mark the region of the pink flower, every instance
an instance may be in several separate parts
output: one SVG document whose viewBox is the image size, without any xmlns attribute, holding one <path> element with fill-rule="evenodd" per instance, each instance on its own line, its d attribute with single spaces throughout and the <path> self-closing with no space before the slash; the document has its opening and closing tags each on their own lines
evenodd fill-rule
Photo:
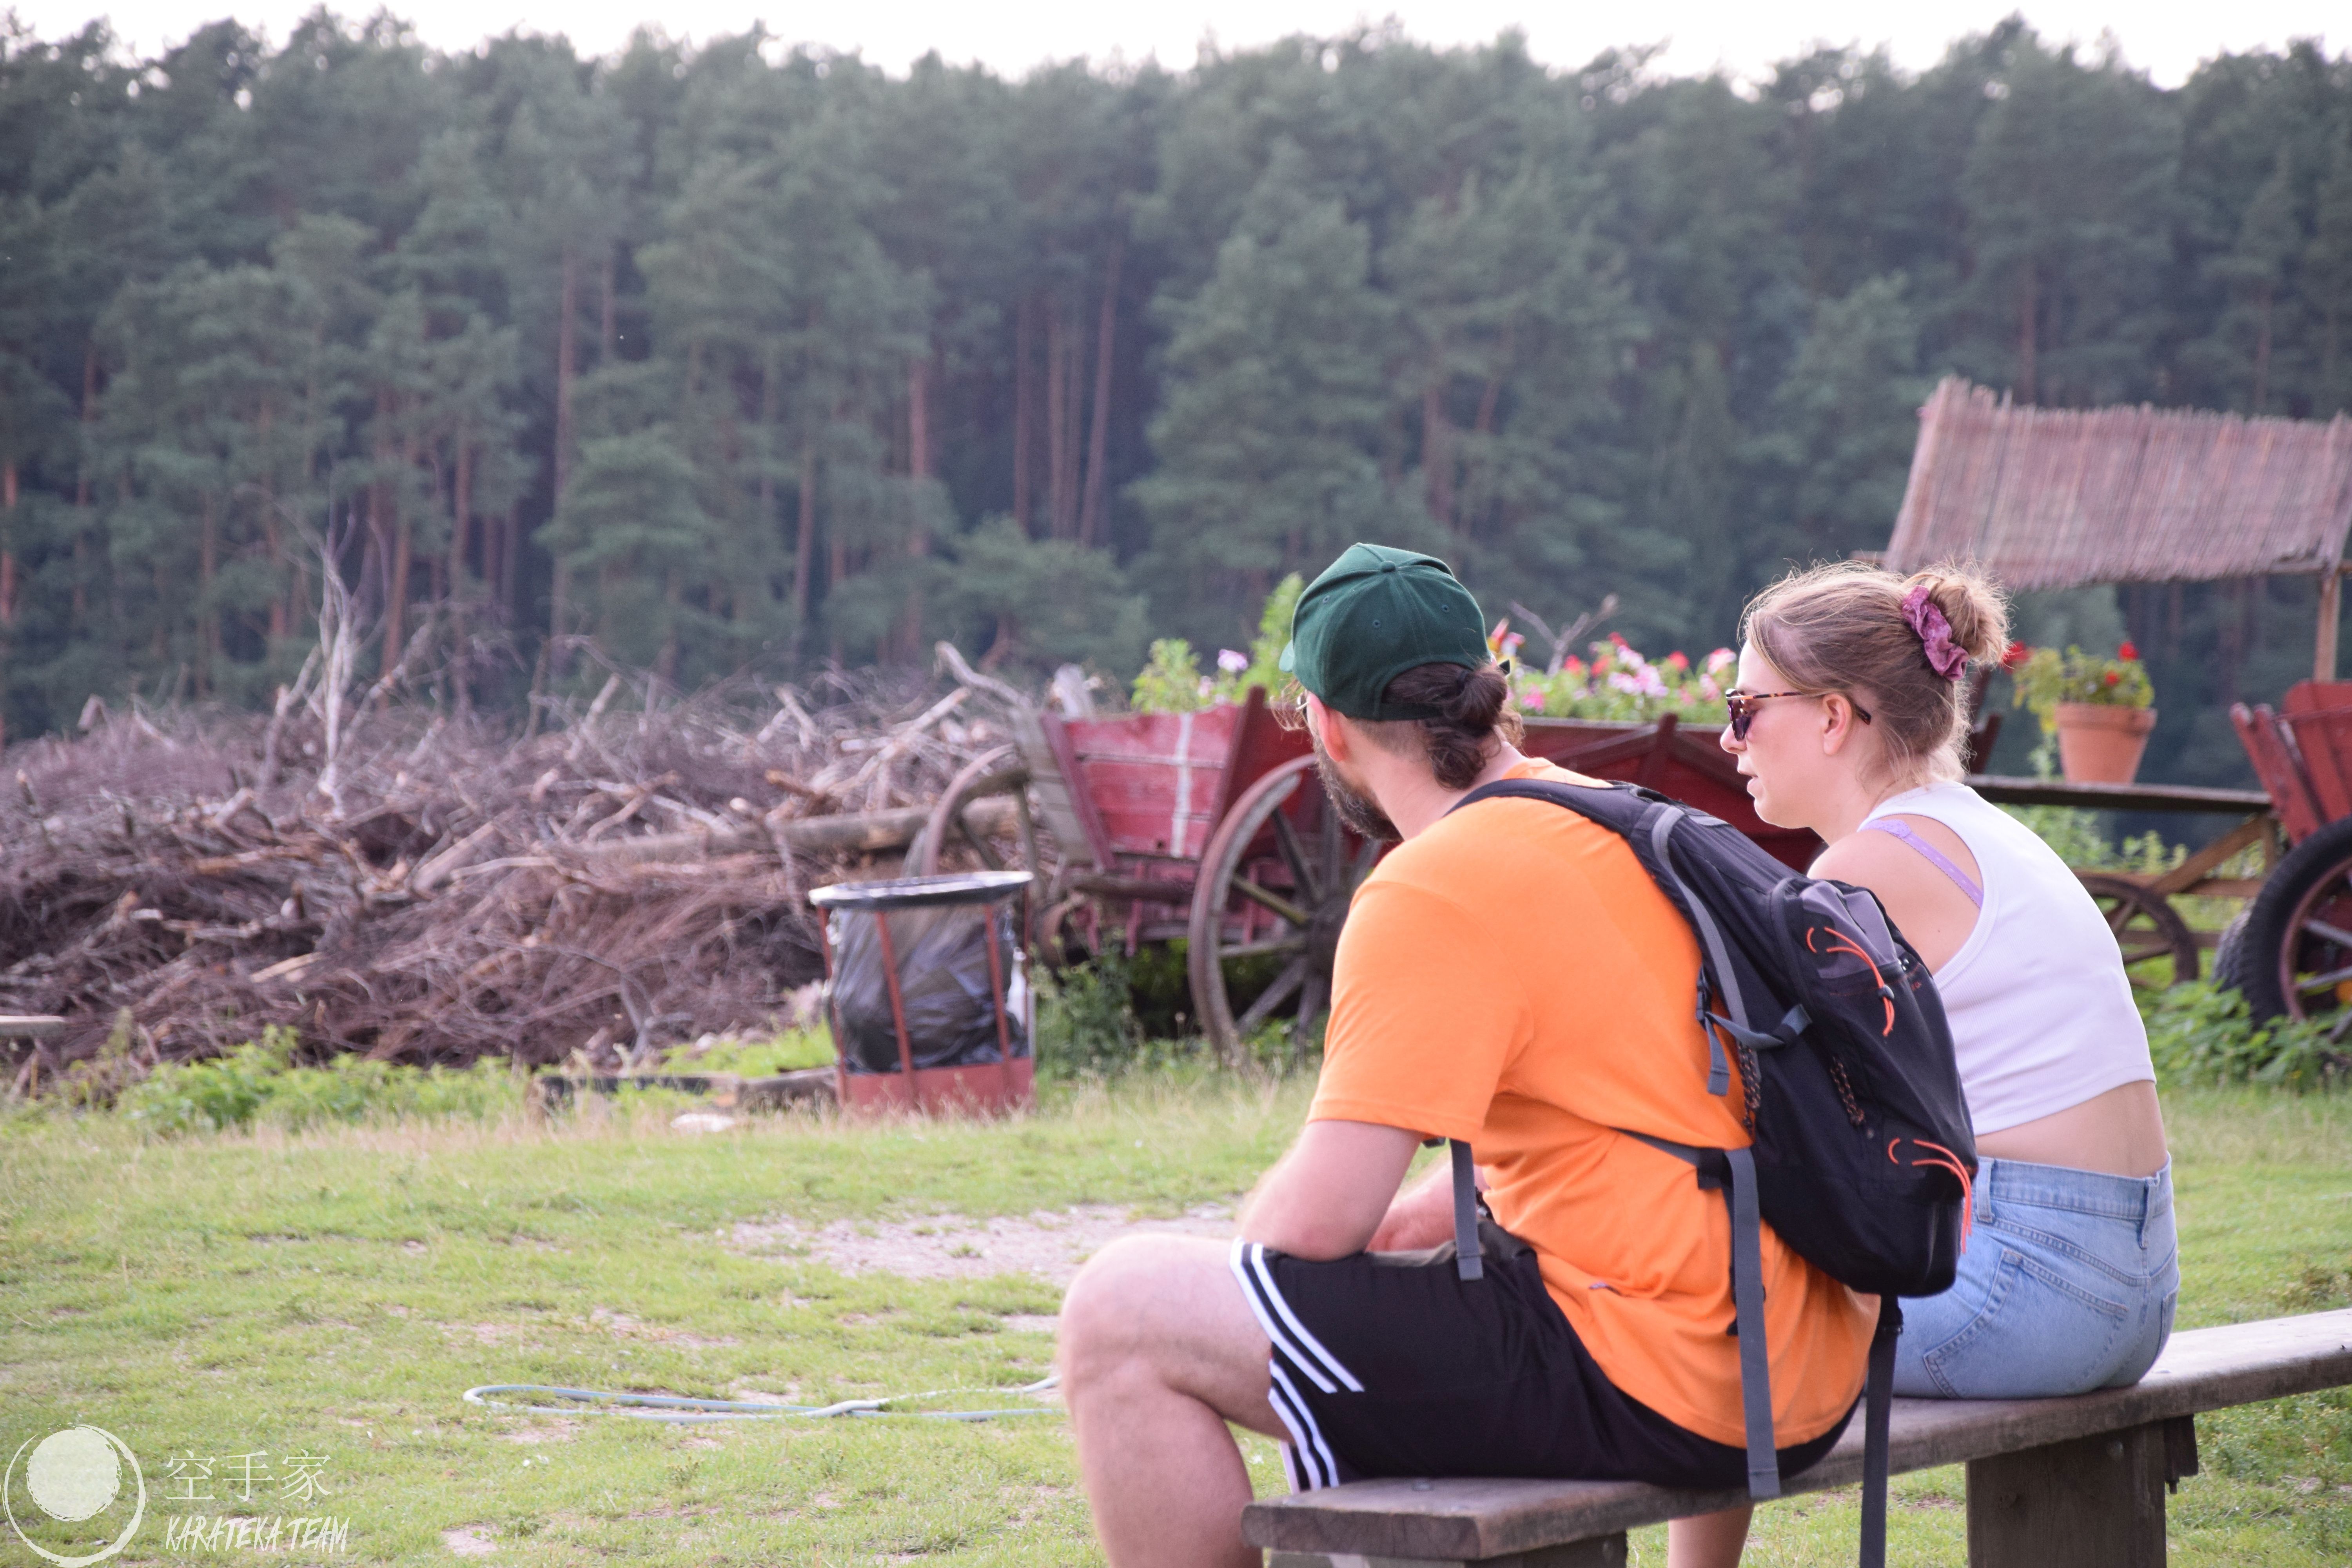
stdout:
<svg viewBox="0 0 2352 1568">
<path fill-rule="evenodd" d="M 1677 650 L 1669 654 L 1664 662 L 1665 666 L 1677 671 L 1687 671 L 1690 667 L 1690 660 L 1682 651 Z"/>
<path fill-rule="evenodd" d="M 1249 657 L 1239 651 L 1228 648 L 1221 649 L 1217 657 L 1217 663 L 1221 669 L 1231 674 L 1239 674 L 1247 670 L 1250 666 Z"/>
<path fill-rule="evenodd" d="M 1523 708 L 1529 711 L 1540 711 L 1544 709 L 1546 700 L 1544 693 L 1540 690 L 1530 689 L 1520 693 L 1519 700 Z"/>
<path fill-rule="evenodd" d="M 1718 647 L 1708 656 L 1705 668 L 1709 675 L 1717 674 L 1735 664 L 1737 660 L 1737 654 L 1729 647 Z"/>
</svg>

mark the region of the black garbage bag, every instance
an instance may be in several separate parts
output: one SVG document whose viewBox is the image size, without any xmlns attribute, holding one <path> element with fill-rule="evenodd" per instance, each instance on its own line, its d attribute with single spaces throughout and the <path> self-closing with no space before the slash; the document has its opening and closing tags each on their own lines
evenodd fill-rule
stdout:
<svg viewBox="0 0 2352 1568">
<path fill-rule="evenodd" d="M 887 913 L 912 1062 L 917 1069 L 993 1064 L 1002 1058 L 994 985 L 1018 986 L 1013 911 L 1004 904 L 960 903 L 890 910 Z M 893 1073 L 901 1070 L 877 911 L 838 908 L 833 911 L 835 952 L 833 992 L 841 1059 L 850 1072 Z M 1016 994 L 1005 1004 L 1005 1029 L 1015 1058 L 1030 1055 L 1024 1000 Z M 997 948 L 994 981 L 988 952 L 992 941 Z"/>
</svg>

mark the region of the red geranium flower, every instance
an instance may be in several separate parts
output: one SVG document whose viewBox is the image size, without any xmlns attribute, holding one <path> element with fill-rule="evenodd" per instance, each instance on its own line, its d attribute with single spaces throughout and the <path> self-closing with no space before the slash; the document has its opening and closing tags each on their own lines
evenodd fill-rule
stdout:
<svg viewBox="0 0 2352 1568">
<path fill-rule="evenodd" d="M 2013 671 L 2026 662 L 2032 651 L 2030 647 L 2021 641 L 2013 641 L 2004 652 L 2000 660 L 2001 668 L 2006 670 Z"/>
<path fill-rule="evenodd" d="M 2125 660 L 2136 660 L 2140 657 L 2135 644 L 2127 639 L 2118 647 L 2118 657 Z"/>
<path fill-rule="evenodd" d="M 1664 662 L 1668 667 L 1680 671 L 1689 669 L 1689 660 L 1684 652 L 1677 650 L 1669 655 Z"/>
<path fill-rule="evenodd" d="M 2118 673 L 2111 670 L 2105 673 L 2103 678 L 2105 684 L 2111 686 L 2118 684 L 2121 678 Z"/>
</svg>

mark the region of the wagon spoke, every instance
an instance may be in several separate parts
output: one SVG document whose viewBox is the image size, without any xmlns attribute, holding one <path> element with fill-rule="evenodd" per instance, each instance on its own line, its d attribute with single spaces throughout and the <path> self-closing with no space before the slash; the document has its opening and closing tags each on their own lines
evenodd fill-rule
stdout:
<svg viewBox="0 0 2352 1568">
<path fill-rule="evenodd" d="M 2328 990 L 2352 977 L 2352 966 L 2347 966 L 2319 974 L 2297 977 L 2296 984 L 2297 990 L 2304 993 L 2315 993 Z"/>
<path fill-rule="evenodd" d="M 1231 880 L 1231 889 L 1295 925 L 1303 928 L 1308 924 L 1310 918 L 1307 912 L 1297 905 L 1245 877 L 1236 874 Z"/>
<path fill-rule="evenodd" d="M 1303 1047 L 1306 1032 L 1323 1009 L 1326 994 L 1326 984 L 1321 976 L 1310 973 L 1302 987 L 1296 1020 L 1295 1047 Z"/>
<path fill-rule="evenodd" d="M 2352 948 L 2352 931 L 2315 919 L 2305 919 L 2299 929 L 2304 932 L 2315 934 L 2346 948 Z"/>
<path fill-rule="evenodd" d="M 1309 903 L 1318 902 L 1323 895 L 1323 889 L 1313 868 L 1309 867 L 1304 848 L 1286 814 L 1277 807 L 1272 820 L 1280 851 L 1293 876 L 1300 897 Z"/>
<path fill-rule="evenodd" d="M 1302 955 L 1287 964 L 1268 987 L 1235 1022 L 1236 1033 L 1244 1038 L 1268 1018 L 1307 979 L 1308 964 L 1307 958 Z"/>
<path fill-rule="evenodd" d="M 1260 941 L 1219 948 L 1217 955 L 1220 961 L 1247 959 L 1304 952 L 1307 945 L 1305 937 L 1294 934 L 1284 938 Z"/>
<path fill-rule="evenodd" d="M 1328 796 L 1322 803 L 1320 830 L 1319 885 L 1328 888 L 1333 886 L 1343 872 L 1345 864 L 1339 817 L 1335 805 Z"/>
</svg>

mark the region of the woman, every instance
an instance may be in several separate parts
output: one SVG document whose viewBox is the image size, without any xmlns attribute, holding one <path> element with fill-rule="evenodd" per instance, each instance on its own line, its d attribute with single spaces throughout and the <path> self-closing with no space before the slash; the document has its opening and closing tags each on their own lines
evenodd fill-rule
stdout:
<svg viewBox="0 0 2352 1568">
<path fill-rule="evenodd" d="M 1759 816 L 1775 826 L 1811 828 L 1827 845 L 1811 873 L 1872 889 L 1934 974 L 1951 1027 L 1979 1156 L 1971 1235 L 1950 1290 L 1905 1304 L 1894 1392 L 1920 1397 L 2000 1398 L 2063 1395 L 2138 1381 L 2171 1331 L 2179 1283 L 2169 1163 L 2147 1040 L 2114 936 L 2081 884 L 2038 837 L 1961 784 L 1967 659 L 1995 659 L 2006 645 L 2006 613 L 1995 589 L 1964 570 L 1927 571 L 1906 580 L 1874 568 L 1837 565 L 1794 574 L 1749 605 L 1723 749 L 1737 757 Z M 1745 1527 L 1745 1510 L 1684 1522 L 1690 1536 L 1718 1542 Z"/>
</svg>

